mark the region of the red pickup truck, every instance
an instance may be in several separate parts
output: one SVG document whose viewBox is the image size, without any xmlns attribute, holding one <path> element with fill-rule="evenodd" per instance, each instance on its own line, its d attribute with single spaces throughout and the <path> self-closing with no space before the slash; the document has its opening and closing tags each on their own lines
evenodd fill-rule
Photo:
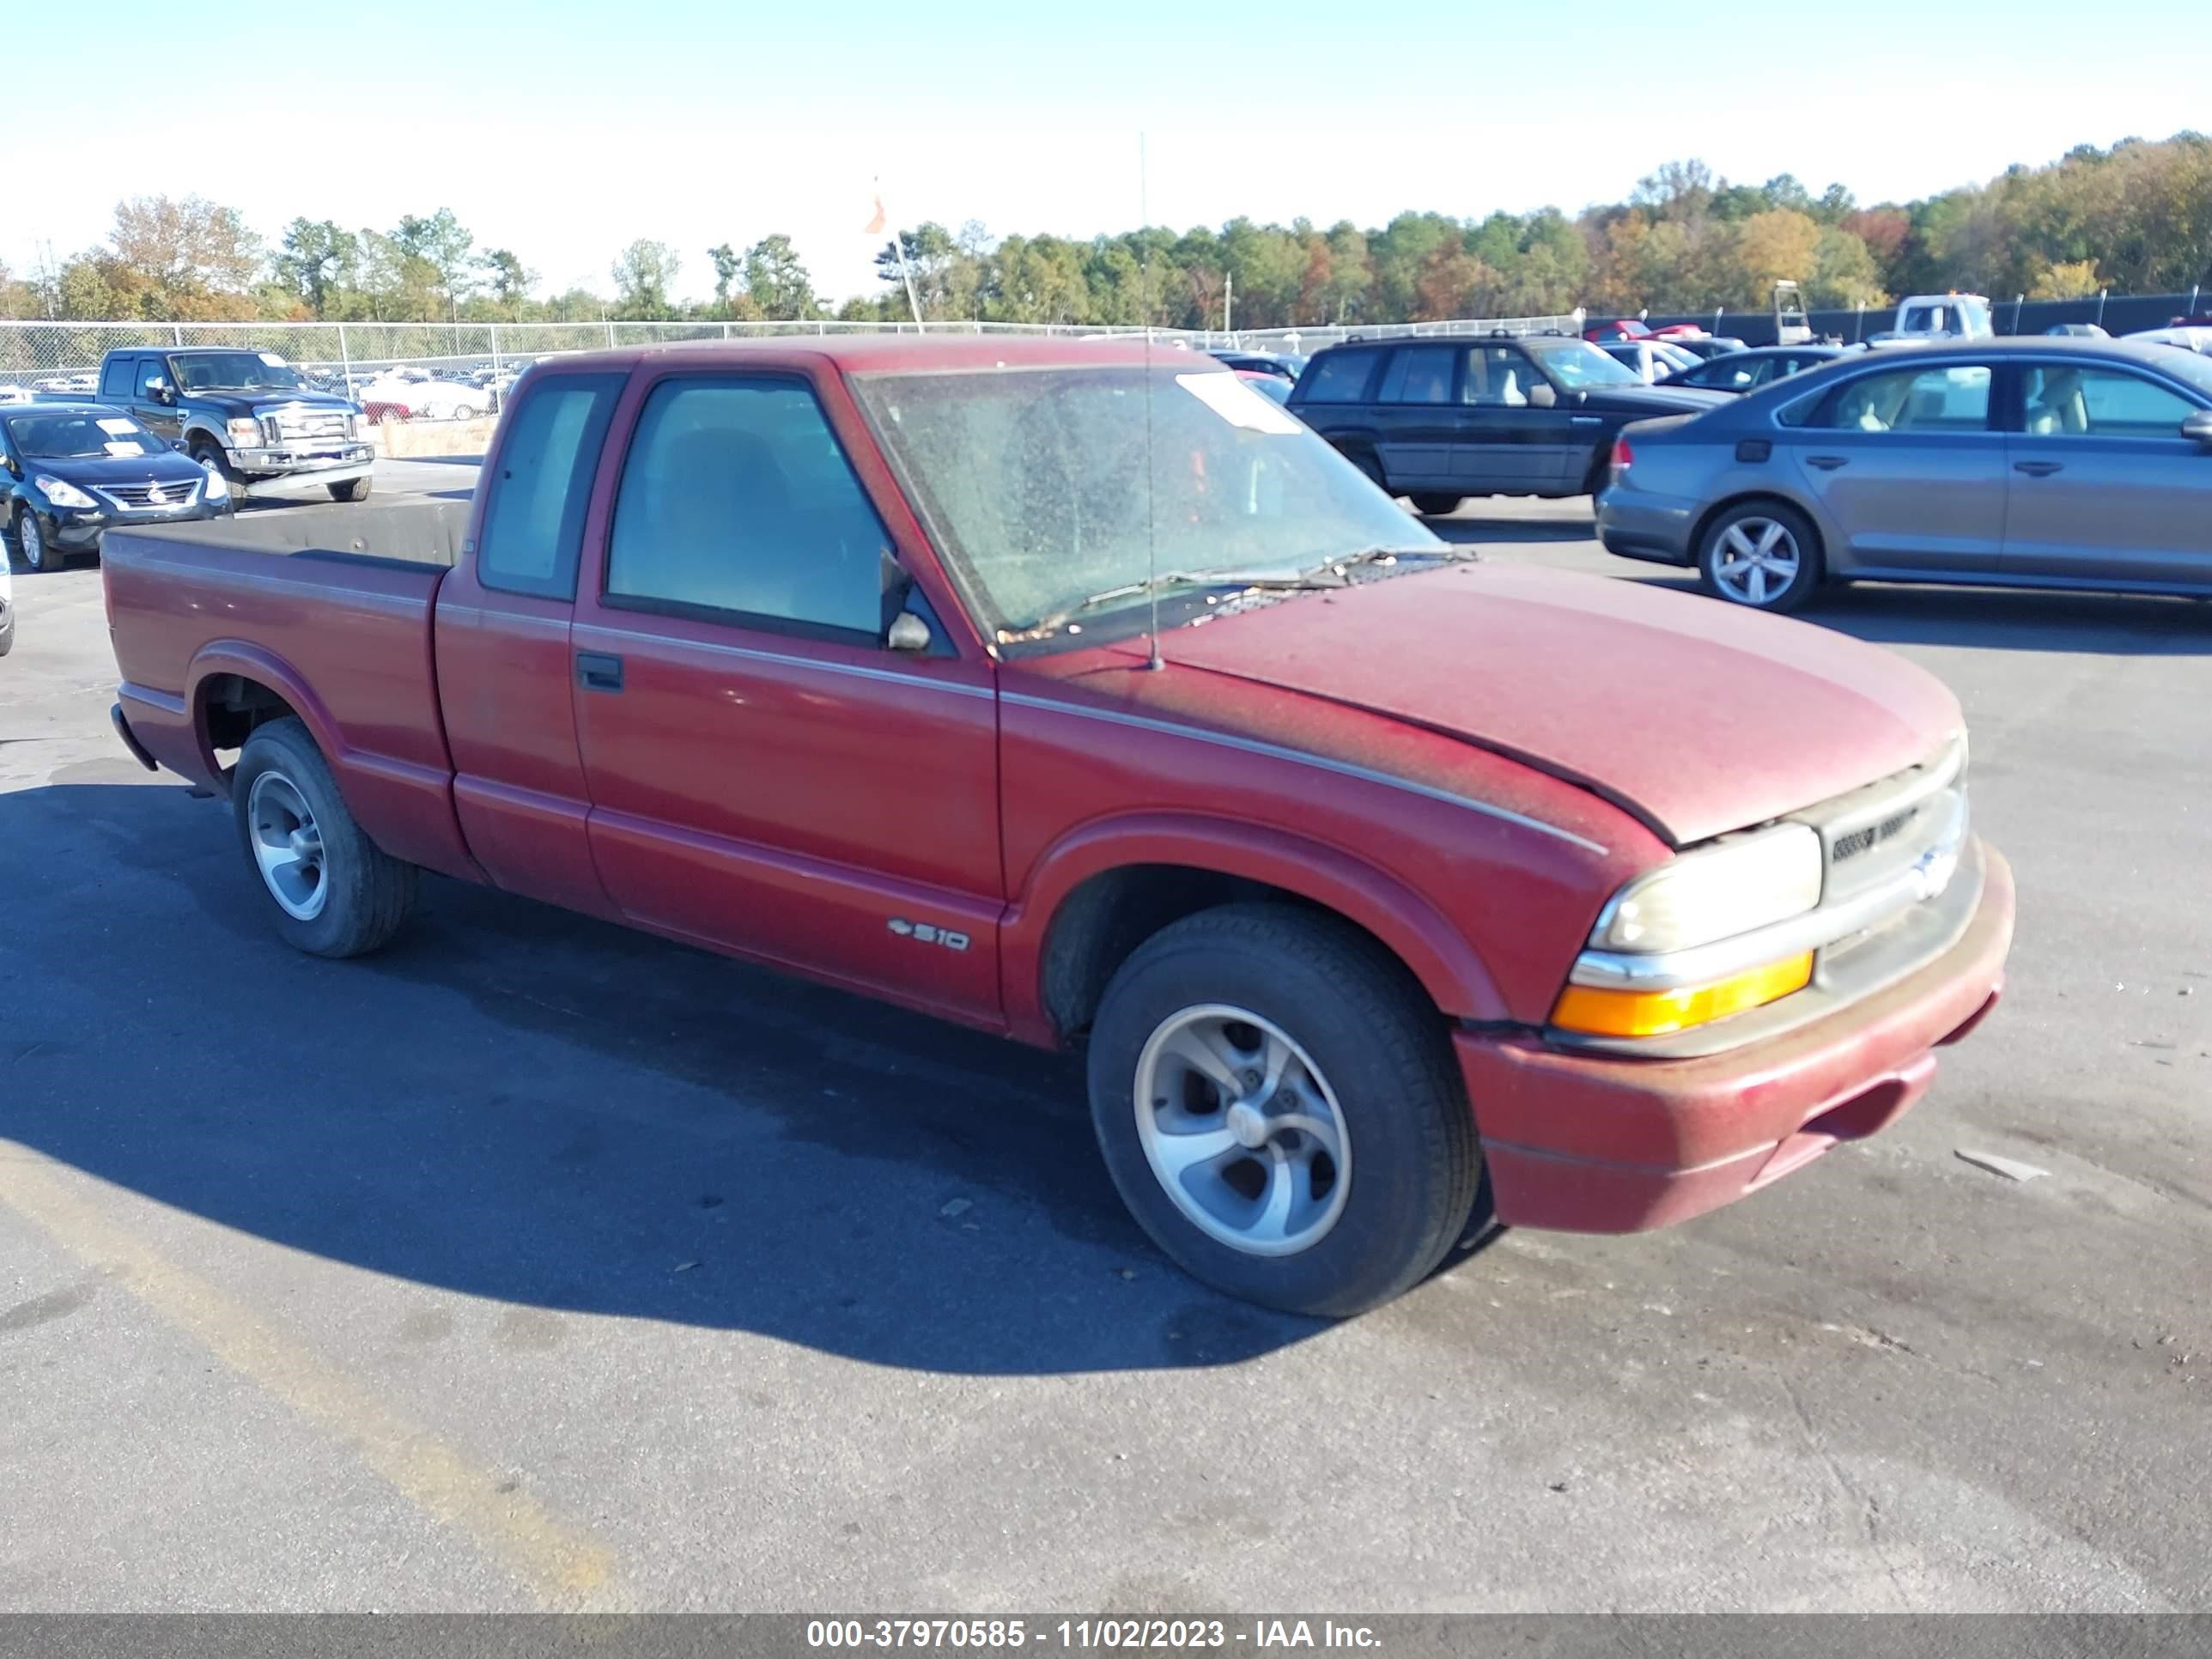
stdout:
<svg viewBox="0 0 2212 1659">
<path fill-rule="evenodd" d="M 404 923 L 422 870 L 521 893 L 1043 1045 L 1085 1044 L 1096 1133 L 1119 1191 L 1166 1253 L 1208 1283 L 1279 1308 L 1346 1315 L 1401 1291 L 1435 1267 L 1477 1218 L 1608 1232 L 1658 1225 L 1722 1205 L 1899 1115 L 1998 996 L 2014 910 L 2007 865 L 1969 832 L 1961 711 L 1939 682 L 1893 656 L 1825 630 L 1617 581 L 1474 561 L 1426 532 L 1297 420 L 1201 356 L 1081 340 L 865 337 L 654 349 L 559 358 L 525 374 L 495 435 L 472 504 L 391 501 L 110 537 L 104 581 L 122 684 L 114 720 L 132 752 L 224 794 L 275 926 L 301 950 L 337 957 L 374 950 Z"/>
</svg>

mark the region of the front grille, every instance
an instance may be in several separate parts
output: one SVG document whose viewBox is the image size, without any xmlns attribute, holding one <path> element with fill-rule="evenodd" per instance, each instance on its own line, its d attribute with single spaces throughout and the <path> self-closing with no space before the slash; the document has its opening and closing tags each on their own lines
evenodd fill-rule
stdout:
<svg viewBox="0 0 2212 1659">
<path fill-rule="evenodd" d="M 297 408 L 277 409 L 267 419 L 273 436 L 281 441 L 294 442 L 343 439 L 346 435 L 346 416 L 343 410 Z"/>
<path fill-rule="evenodd" d="M 1966 783 L 1964 744 L 1952 744 L 1923 763 L 1797 815 L 1820 835 L 1826 858 L 1822 903 L 1835 904 L 1893 879 L 1956 839 L 1964 811 Z"/>
<path fill-rule="evenodd" d="M 99 487 L 98 492 L 117 508 L 130 511 L 161 510 L 189 505 L 195 498 L 198 486 L 192 481 L 164 483 L 126 484 Z"/>
</svg>

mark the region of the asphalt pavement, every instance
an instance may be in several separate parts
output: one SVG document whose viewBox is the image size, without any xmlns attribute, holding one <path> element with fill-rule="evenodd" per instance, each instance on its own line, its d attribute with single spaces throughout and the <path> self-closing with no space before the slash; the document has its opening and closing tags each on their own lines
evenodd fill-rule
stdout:
<svg viewBox="0 0 2212 1659">
<path fill-rule="evenodd" d="M 1452 1610 L 2129 1610 L 2212 1608 L 2212 606 L 2103 598 L 1858 590 L 1812 619 L 1898 649 L 1956 687 L 1972 720 L 1977 823 L 2014 861 L 2021 906 L 2008 999 L 1905 1121 L 1727 1211 L 1641 1238 L 1507 1233 L 1389 1308 L 1335 1327 L 1266 1314 L 1207 1293 L 1158 1258 L 1121 1211 L 1095 1155 L 1075 1065 L 524 902 L 433 880 L 417 926 L 383 955 L 348 964 L 302 959 L 276 940 L 222 805 L 137 768 L 107 730 L 114 673 L 94 569 L 15 579 L 22 622 L 0 693 L 0 1609 Z M 1439 527 L 1498 556 L 1671 583 L 1595 548 L 1586 505 L 1487 502 Z M 380 489 L 467 490 L 471 467 L 416 462 L 380 468 Z M 1666 741 L 1665 688 L 1622 717 L 1623 741 Z M 1964 1160 L 1992 1152 L 2045 1172 L 2018 1182 Z"/>
</svg>

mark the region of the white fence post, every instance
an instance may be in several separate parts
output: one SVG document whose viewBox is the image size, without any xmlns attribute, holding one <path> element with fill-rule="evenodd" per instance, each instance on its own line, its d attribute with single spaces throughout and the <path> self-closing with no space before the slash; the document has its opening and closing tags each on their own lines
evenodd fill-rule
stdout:
<svg viewBox="0 0 2212 1659">
<path fill-rule="evenodd" d="M 349 349 L 344 324 L 341 321 L 337 329 L 346 396 L 350 399 L 354 391 L 354 383 L 350 366 Z"/>
</svg>

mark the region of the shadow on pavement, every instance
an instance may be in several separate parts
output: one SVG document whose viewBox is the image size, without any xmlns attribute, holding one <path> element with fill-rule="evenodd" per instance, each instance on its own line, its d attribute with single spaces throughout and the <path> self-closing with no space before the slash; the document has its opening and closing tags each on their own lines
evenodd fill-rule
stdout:
<svg viewBox="0 0 2212 1659">
<path fill-rule="evenodd" d="M 1856 584 L 1824 592 L 1795 617 L 1870 642 L 2113 655 L 2212 655 L 2212 604 L 2182 599 L 2087 593 L 1875 583 Z M 1644 567 L 1626 576 L 1644 586 L 1698 595 L 1698 580 L 1690 572 Z"/>
<path fill-rule="evenodd" d="M 227 810 L 172 787 L 80 783 L 0 793 L 0 845 L 41 845 L 64 833 L 89 854 L 79 874 L 15 899 L 0 951 L 5 1137 L 163 1204 L 291 1249 L 447 1291 L 538 1307 L 744 1329 L 886 1365 L 963 1373 L 1051 1373 L 1230 1364 L 1301 1340 L 1323 1327 L 1212 1296 L 1162 1260 L 1127 1216 L 1102 1167 L 1085 1107 L 1080 1064 L 533 903 L 442 880 L 428 881 L 417 921 L 384 953 L 346 963 L 302 958 L 276 941 L 237 849 Z"/>
<path fill-rule="evenodd" d="M 1504 544 L 1585 543 L 1595 538 L 1594 521 L 1585 517 L 1557 520 L 1487 518 L 1478 515 L 1422 519 L 1422 522 L 1442 539 L 1457 544 L 1492 543 Z"/>
</svg>

